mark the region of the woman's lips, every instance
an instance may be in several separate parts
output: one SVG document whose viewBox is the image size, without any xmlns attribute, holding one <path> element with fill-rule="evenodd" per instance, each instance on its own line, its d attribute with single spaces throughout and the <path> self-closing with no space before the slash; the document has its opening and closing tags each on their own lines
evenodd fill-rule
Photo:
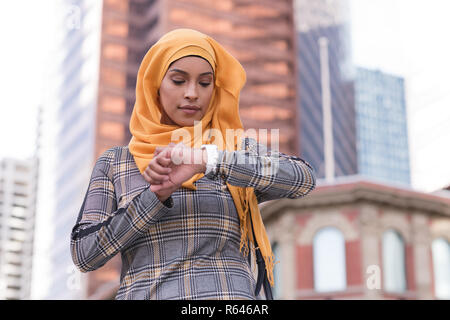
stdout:
<svg viewBox="0 0 450 320">
<path fill-rule="evenodd" d="M 184 112 L 188 114 L 194 114 L 199 111 L 200 111 L 200 108 L 195 106 L 184 106 L 179 108 Z"/>
<path fill-rule="evenodd" d="M 190 109 L 184 108 L 184 109 L 182 108 L 181 110 L 186 113 L 189 114 L 194 114 L 200 110 L 194 109 Z"/>
</svg>

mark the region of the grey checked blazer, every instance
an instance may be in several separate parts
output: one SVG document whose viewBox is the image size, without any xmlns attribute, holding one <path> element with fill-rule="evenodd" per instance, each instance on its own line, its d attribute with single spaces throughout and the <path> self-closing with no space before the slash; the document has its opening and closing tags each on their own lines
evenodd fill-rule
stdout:
<svg viewBox="0 0 450 320">
<path fill-rule="evenodd" d="M 254 295 L 255 281 L 247 259 L 239 250 L 240 240 L 239 218 L 233 200 L 226 184 L 243 187 L 253 187 L 259 203 L 280 198 L 298 198 L 307 195 L 315 186 L 314 171 L 310 165 L 300 158 L 270 151 L 263 145 L 250 138 L 245 138 L 242 151 L 220 151 L 216 169 L 195 182 L 197 190 L 178 189 L 163 203 L 158 199 L 140 173 L 127 146 L 111 148 L 99 157 L 94 167 L 85 198 L 71 236 L 71 252 L 74 264 L 83 272 L 94 270 L 102 266 L 116 254 L 121 254 L 122 262 L 120 286 L 115 299 L 258 299 Z"/>
</svg>

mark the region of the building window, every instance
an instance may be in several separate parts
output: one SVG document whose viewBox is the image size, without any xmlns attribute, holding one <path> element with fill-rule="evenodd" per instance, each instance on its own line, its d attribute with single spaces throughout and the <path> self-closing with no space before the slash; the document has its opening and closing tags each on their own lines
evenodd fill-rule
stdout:
<svg viewBox="0 0 450 320">
<path fill-rule="evenodd" d="M 318 292 L 325 292 L 342 291 L 346 289 L 346 269 L 345 240 L 341 231 L 334 227 L 326 227 L 319 230 L 314 237 L 313 242 L 313 251 L 314 289 Z"/>
<path fill-rule="evenodd" d="M 116 122 L 106 121 L 102 121 L 99 126 L 99 130 L 100 136 L 109 139 L 117 141 L 123 141 L 124 139 L 124 128 L 123 124 Z"/>
<path fill-rule="evenodd" d="M 433 270 L 434 272 L 435 294 L 436 298 L 441 299 L 450 299 L 450 243 L 446 239 L 442 238 L 436 238 L 432 243 Z"/>
<path fill-rule="evenodd" d="M 118 20 L 119 19 L 113 19 L 109 18 L 111 19 L 105 19 L 103 29 L 105 34 L 116 37 L 126 38 L 128 35 L 129 30 L 127 29 L 129 28 L 127 22 Z"/>
<path fill-rule="evenodd" d="M 105 93 L 100 99 L 100 104 L 102 111 L 103 111 L 116 114 L 124 114 L 126 111 L 126 101 L 124 97 L 118 96 L 106 95 Z"/>
<path fill-rule="evenodd" d="M 279 263 L 275 263 L 278 261 L 281 261 L 281 249 L 277 242 L 276 242 L 272 244 L 272 249 L 274 256 L 275 260 L 274 273 L 274 277 L 273 298 L 276 299 L 280 299 L 282 296 L 282 276 L 281 267 Z"/>
<path fill-rule="evenodd" d="M 384 232 L 383 237 L 383 278 L 384 290 L 387 292 L 398 293 L 402 293 L 406 291 L 405 245 L 403 239 L 399 233 L 392 229 Z"/>
<path fill-rule="evenodd" d="M 113 43 L 106 43 L 104 45 L 102 54 L 105 59 L 112 60 L 123 63 L 126 63 L 128 55 L 128 49 L 125 45 Z"/>
</svg>

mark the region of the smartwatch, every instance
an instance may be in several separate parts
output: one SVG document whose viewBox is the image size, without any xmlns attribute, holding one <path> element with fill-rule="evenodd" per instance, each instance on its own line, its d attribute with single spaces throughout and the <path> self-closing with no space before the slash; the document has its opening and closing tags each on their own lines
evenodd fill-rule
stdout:
<svg viewBox="0 0 450 320">
<path fill-rule="evenodd" d="M 207 161 L 205 175 L 207 175 L 212 172 L 215 171 L 217 165 L 218 159 L 218 155 L 219 155 L 217 146 L 213 144 L 210 144 L 206 145 L 202 145 L 201 148 L 202 149 L 207 151 Z"/>
</svg>

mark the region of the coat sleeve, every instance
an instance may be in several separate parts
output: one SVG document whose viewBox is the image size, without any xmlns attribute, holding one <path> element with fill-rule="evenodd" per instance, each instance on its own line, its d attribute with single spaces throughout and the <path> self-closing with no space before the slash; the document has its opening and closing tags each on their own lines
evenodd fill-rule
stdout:
<svg viewBox="0 0 450 320">
<path fill-rule="evenodd" d="M 162 203 L 148 187 L 125 206 L 118 208 L 114 189 L 112 169 L 112 161 L 114 157 L 114 149 L 109 149 L 97 161 L 93 170 L 88 188 L 75 225 L 72 230 L 70 243 L 73 262 L 80 271 L 85 272 L 94 270 L 102 266 L 117 253 L 129 246 L 153 224 L 157 221 L 160 216 L 166 213 L 173 204 L 172 200 Z"/>
<path fill-rule="evenodd" d="M 274 199 L 287 198 L 293 199 L 305 196 L 315 188 L 316 182 L 314 170 L 311 165 L 299 157 L 291 156 L 278 152 L 272 152 L 265 146 L 256 142 L 253 138 L 245 138 L 243 142 L 244 148 L 238 151 L 219 151 L 218 162 L 215 170 L 206 177 L 211 178 L 216 178 L 218 174 L 230 185 L 242 187 L 253 187 L 259 203 Z"/>
</svg>

